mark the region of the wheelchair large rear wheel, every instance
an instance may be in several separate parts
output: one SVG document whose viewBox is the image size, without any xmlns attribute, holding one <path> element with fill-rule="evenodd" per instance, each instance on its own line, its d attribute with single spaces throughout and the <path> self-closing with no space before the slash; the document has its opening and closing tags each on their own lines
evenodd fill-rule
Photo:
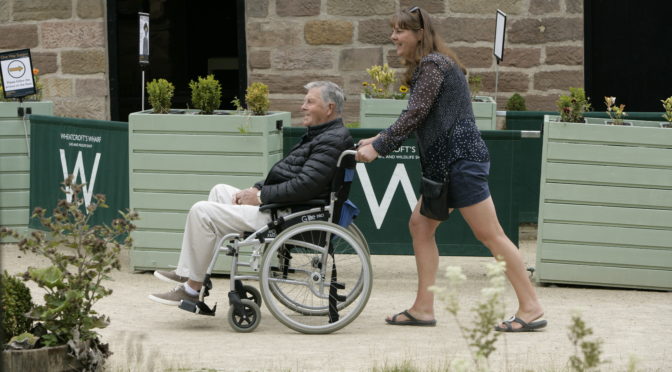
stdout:
<svg viewBox="0 0 672 372">
<path fill-rule="evenodd" d="M 372 284 L 372 272 L 368 252 L 363 248 L 359 237 L 337 225 L 321 221 L 297 224 L 280 233 L 265 251 L 263 256 L 260 277 L 260 288 L 263 299 L 270 312 L 281 322 L 290 328 L 303 333 L 329 333 L 342 328 L 354 320 L 364 308 L 370 295 Z M 329 296 L 335 290 L 339 301 L 335 302 L 338 312 L 338 320 L 330 319 L 329 310 Z M 332 271 L 335 260 L 336 272 Z"/>
</svg>

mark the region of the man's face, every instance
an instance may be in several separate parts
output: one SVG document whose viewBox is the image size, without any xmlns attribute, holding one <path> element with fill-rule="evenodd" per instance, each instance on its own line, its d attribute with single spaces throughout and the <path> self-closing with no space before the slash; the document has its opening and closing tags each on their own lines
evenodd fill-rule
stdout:
<svg viewBox="0 0 672 372">
<path fill-rule="evenodd" d="M 311 88 L 306 94 L 303 105 L 301 106 L 301 110 L 304 114 L 302 125 L 306 127 L 319 124 L 326 122 L 333 112 L 334 108 L 333 109 L 334 104 L 327 104 L 322 100 L 321 89 L 323 88 Z"/>
</svg>

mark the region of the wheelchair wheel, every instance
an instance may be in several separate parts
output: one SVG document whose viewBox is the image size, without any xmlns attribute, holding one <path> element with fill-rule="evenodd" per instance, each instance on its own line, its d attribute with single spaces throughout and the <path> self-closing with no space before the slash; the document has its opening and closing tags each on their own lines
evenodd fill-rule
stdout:
<svg viewBox="0 0 672 372">
<path fill-rule="evenodd" d="M 351 322 L 361 313 L 369 298 L 372 285 L 372 271 L 368 253 L 362 246 L 360 239 L 338 225 L 320 221 L 296 224 L 279 234 L 265 251 L 263 256 L 260 277 L 260 285 L 262 297 L 271 313 L 281 322 L 290 328 L 303 333 L 329 333 L 342 328 Z M 336 302 L 339 320 L 330 321 L 329 310 L 329 301 L 330 291 L 335 291 L 338 296 L 345 296 Z M 335 260 L 337 278 L 334 278 L 333 266 Z M 328 252 L 333 249 L 333 256 Z M 332 285 L 332 278 L 336 284 Z"/>
<path fill-rule="evenodd" d="M 261 311 L 258 305 L 252 300 L 242 299 L 243 309 L 242 313 L 236 310 L 236 307 L 232 305 L 229 308 L 227 319 L 231 328 L 238 332 L 245 333 L 254 331 L 260 323 L 261 317 Z"/>
<path fill-rule="evenodd" d="M 291 297 L 282 292 L 282 291 L 275 282 L 271 282 L 269 286 L 272 294 L 274 295 L 276 299 L 282 303 L 288 308 L 292 309 L 297 312 L 304 315 L 327 315 L 329 310 L 327 306 L 317 308 L 313 306 L 309 307 L 293 302 Z M 339 310 L 350 305 L 349 304 L 355 300 L 363 288 L 361 276 L 359 282 L 353 287 L 351 291 L 347 292 L 345 301 L 339 302 L 337 306 Z M 365 239 L 360 229 L 352 222 L 346 229 L 349 232 L 358 240 L 358 242 L 368 256 L 369 254 L 368 244 Z"/>
<path fill-rule="evenodd" d="M 244 299 L 251 300 L 256 303 L 260 308 L 262 304 L 262 298 L 260 293 L 258 289 L 252 286 L 248 285 L 243 285 L 243 288 L 244 292 L 241 297 L 241 299 Z"/>
</svg>

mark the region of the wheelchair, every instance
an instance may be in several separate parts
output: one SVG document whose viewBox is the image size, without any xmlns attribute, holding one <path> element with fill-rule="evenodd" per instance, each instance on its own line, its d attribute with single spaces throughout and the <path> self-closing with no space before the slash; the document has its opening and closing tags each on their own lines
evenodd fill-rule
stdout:
<svg viewBox="0 0 672 372">
<path fill-rule="evenodd" d="M 228 321 L 233 330 L 240 332 L 252 332 L 259 325 L 261 318 L 260 306 L 264 303 L 273 316 L 290 329 L 307 334 L 325 334 L 339 330 L 355 320 L 367 304 L 372 288 L 372 270 L 367 242 L 361 231 L 351 221 L 357 212 L 355 206 L 347 200 L 350 185 L 354 177 L 355 150 L 346 150 L 339 157 L 335 176 L 332 181 L 329 200 L 310 200 L 299 205 L 275 204 L 263 205 L 259 209 L 271 211 L 272 221 L 255 232 L 229 234 L 220 238 L 214 247 L 215 254 L 209 266 L 198 302 L 182 301 L 179 308 L 199 314 L 215 316 L 216 305 L 212 309 L 203 302 L 212 287 L 211 274 L 219 254 L 232 256 L 231 264 Z M 259 280 L 259 290 L 242 282 L 246 280 Z M 252 274 L 242 275 L 238 273 L 240 267 L 247 267 Z M 242 249 L 252 253 L 248 256 L 240 253 Z"/>
</svg>

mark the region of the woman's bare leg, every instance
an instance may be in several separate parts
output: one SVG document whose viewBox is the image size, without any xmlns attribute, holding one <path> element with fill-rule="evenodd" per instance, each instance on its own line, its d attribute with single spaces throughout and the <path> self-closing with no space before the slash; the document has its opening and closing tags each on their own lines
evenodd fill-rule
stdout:
<svg viewBox="0 0 672 372">
<path fill-rule="evenodd" d="M 411 315 L 420 320 L 430 320 L 434 319 L 434 294 L 427 289 L 435 283 L 439 257 L 438 250 L 435 239 L 435 232 L 441 221 L 430 219 L 420 214 L 419 210 L 420 200 L 414 210 L 409 221 L 409 227 L 413 243 L 413 247 L 415 254 L 416 266 L 418 274 L 418 287 L 415 302 L 408 310 Z M 397 320 L 403 321 L 407 318 L 402 314 L 397 317 Z M 390 315 L 387 319 L 391 319 Z"/>
<path fill-rule="evenodd" d="M 535 289 L 527 275 L 523 261 L 517 248 L 505 234 L 498 220 L 492 198 L 489 198 L 474 205 L 459 209 L 462 215 L 471 228 L 476 238 L 484 244 L 498 260 L 503 259 L 506 263 L 506 274 L 515 291 L 519 304 L 516 316 L 528 323 L 543 316 L 543 309 L 537 297 Z M 513 322 L 512 327 L 518 329 L 521 325 Z"/>
</svg>

